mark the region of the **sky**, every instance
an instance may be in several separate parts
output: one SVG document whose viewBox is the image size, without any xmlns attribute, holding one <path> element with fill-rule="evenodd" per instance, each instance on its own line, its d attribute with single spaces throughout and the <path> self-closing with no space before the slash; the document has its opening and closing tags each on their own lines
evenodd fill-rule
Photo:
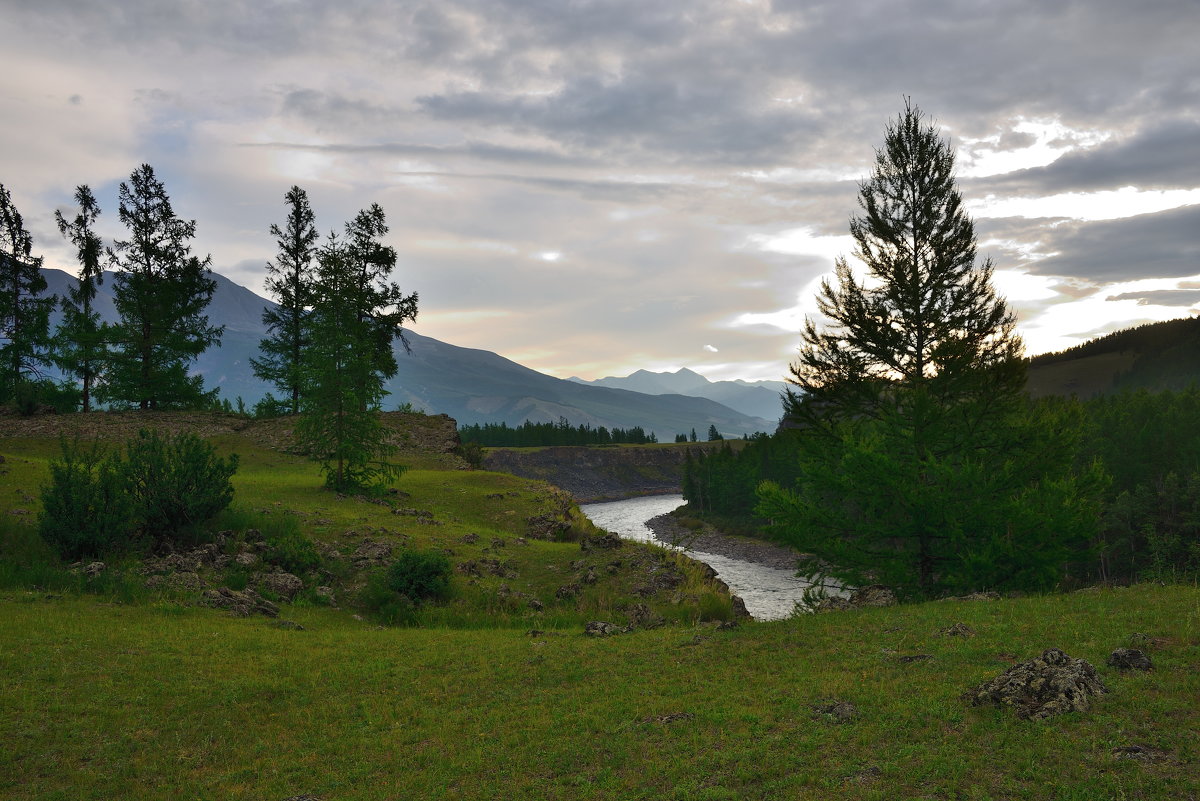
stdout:
<svg viewBox="0 0 1200 801">
<path fill-rule="evenodd" d="M 547 374 L 588 378 L 688 367 L 713 379 L 781 379 L 795 354 L 804 317 L 816 313 L 816 290 L 839 254 L 851 255 L 848 222 L 885 130 L 909 98 L 937 124 L 956 152 L 959 188 L 976 223 L 981 257 L 990 257 L 1030 354 L 1061 349 L 1116 329 L 1198 313 L 1200 295 L 1200 6 L 1195 0 L 909 0 L 410 0 L 190 0 L 0 1 L 0 183 L 8 188 L 48 267 L 75 270 L 73 254 L 54 226 L 54 210 L 71 213 L 74 187 L 89 184 L 102 205 L 101 234 L 118 238 L 117 188 L 141 162 L 153 165 L 180 217 L 197 220 L 196 253 L 211 255 L 213 269 L 259 293 L 276 246 L 268 228 L 285 220 L 284 195 L 293 183 L 307 190 L 322 232 L 339 230 L 358 210 L 378 202 L 386 211 L 399 261 L 393 280 L 421 297 L 415 331 L 456 345 L 488 349 Z"/>
</svg>

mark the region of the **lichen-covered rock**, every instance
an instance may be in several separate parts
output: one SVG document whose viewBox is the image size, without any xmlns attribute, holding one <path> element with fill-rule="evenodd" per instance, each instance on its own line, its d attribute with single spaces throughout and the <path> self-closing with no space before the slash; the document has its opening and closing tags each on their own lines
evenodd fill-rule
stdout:
<svg viewBox="0 0 1200 801">
<path fill-rule="evenodd" d="M 1111 653 L 1106 663 L 1109 667 L 1115 667 L 1122 670 L 1136 670 L 1149 671 L 1153 667 L 1150 659 L 1142 650 L 1131 648 L 1118 648 Z"/>
<path fill-rule="evenodd" d="M 244 552 L 236 555 L 233 559 L 234 563 L 241 567 L 251 567 L 255 565 L 260 561 L 258 556 L 256 554 L 249 552 Z"/>
<path fill-rule="evenodd" d="M 387 543 L 375 541 L 369 538 L 364 538 L 361 543 L 355 550 L 351 557 L 354 568 L 359 570 L 382 566 L 392 558 L 393 549 L 391 545 Z"/>
<path fill-rule="evenodd" d="M 1092 665 L 1082 659 L 1073 659 L 1057 648 L 1046 649 L 1038 658 L 1014 665 L 999 676 L 968 691 L 963 697 L 973 705 L 991 705 L 1013 708 L 1022 719 L 1042 719 L 1066 712 L 1088 711 L 1091 697 L 1107 693 L 1107 688 L 1096 674 Z"/>
<path fill-rule="evenodd" d="M 253 590 L 236 591 L 226 587 L 205 590 L 202 597 L 202 601 L 205 605 L 229 610 L 230 614 L 236 617 L 248 617 L 255 614 L 260 614 L 270 617 L 277 617 L 279 613 L 278 607 L 260 596 Z"/>
<path fill-rule="evenodd" d="M 560 600 L 569 600 L 574 598 L 580 593 L 580 587 L 578 583 L 569 583 L 569 584 L 561 586 L 556 590 L 555 596 Z"/>
<path fill-rule="evenodd" d="M 970 638 L 975 636 L 976 632 L 964 623 L 959 622 L 951 626 L 941 629 L 937 632 L 937 636 L 942 637 L 955 637 Z"/>
<path fill-rule="evenodd" d="M 303 581 L 295 575 L 284 572 L 273 572 L 275 573 L 263 574 L 258 581 L 259 588 L 290 601 L 303 589 Z"/>
<path fill-rule="evenodd" d="M 602 621 L 593 621 L 586 623 L 584 631 L 585 635 L 595 637 L 603 637 L 621 634 L 628 630 L 611 623 Z"/>
<path fill-rule="evenodd" d="M 580 544 L 581 550 L 587 551 L 593 549 L 613 549 L 621 547 L 623 543 L 619 535 L 611 532 L 607 532 L 599 536 L 591 537 L 586 536 L 581 539 Z"/>
<path fill-rule="evenodd" d="M 629 619 L 634 626 L 645 629 L 651 629 L 660 627 L 666 624 L 666 620 L 643 603 L 638 603 L 630 607 L 628 611 Z"/>
<path fill-rule="evenodd" d="M 813 711 L 820 717 L 837 724 L 849 723 L 859 718 L 861 714 L 855 705 L 847 701 L 834 699 L 817 703 L 812 706 Z"/>
<path fill-rule="evenodd" d="M 85 576 L 90 577 L 94 577 L 98 576 L 105 571 L 107 565 L 103 562 L 95 561 L 83 567 L 82 571 Z"/>
</svg>

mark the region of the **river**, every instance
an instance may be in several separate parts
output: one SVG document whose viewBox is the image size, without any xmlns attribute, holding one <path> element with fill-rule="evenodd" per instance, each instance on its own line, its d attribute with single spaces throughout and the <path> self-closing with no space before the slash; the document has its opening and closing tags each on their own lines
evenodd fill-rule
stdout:
<svg viewBox="0 0 1200 801">
<path fill-rule="evenodd" d="M 730 588 L 731 592 L 742 598 L 752 617 L 758 620 L 773 620 L 788 617 L 794 612 L 796 603 L 802 602 L 805 589 L 811 586 L 810 582 L 796 576 L 794 571 L 684 548 L 684 552 L 690 557 L 710 565 Z M 674 547 L 655 538 L 646 521 L 675 509 L 684 503 L 681 494 L 635 498 L 617 501 L 580 505 L 581 509 L 596 526 L 630 539 Z"/>
</svg>

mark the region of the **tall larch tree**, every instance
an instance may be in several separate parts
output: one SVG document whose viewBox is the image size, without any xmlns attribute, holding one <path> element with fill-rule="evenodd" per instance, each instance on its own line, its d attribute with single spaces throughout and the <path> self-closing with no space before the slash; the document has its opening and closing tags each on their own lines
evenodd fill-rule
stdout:
<svg viewBox="0 0 1200 801">
<path fill-rule="evenodd" d="M 32 236 L 25 230 L 23 218 L 13 203 L 9 190 L 0 183 L 0 404 L 14 403 L 24 390 L 34 387 L 43 375 L 42 367 L 48 363 L 49 333 L 49 315 L 55 304 L 55 297 L 43 295 L 48 285 L 41 273 L 42 258 L 32 256 Z"/>
<path fill-rule="evenodd" d="M 269 230 L 276 239 L 278 251 L 275 261 L 267 265 L 268 275 L 266 286 L 276 302 L 276 307 L 264 309 L 263 320 L 270 335 L 260 342 L 261 358 L 251 360 L 255 375 L 270 383 L 282 393 L 291 415 L 299 413 L 303 391 L 302 374 L 303 353 L 309 342 L 308 321 L 314 277 L 313 262 L 318 236 L 306 191 L 294 185 L 285 196 L 289 214 L 284 227 L 273 224 Z"/>
<path fill-rule="evenodd" d="M 404 337 L 403 324 L 417 319 L 418 293 L 405 295 L 398 285 L 387 280 L 397 264 L 396 250 L 382 241 L 389 230 L 384 211 L 378 204 L 372 204 L 369 208 L 361 211 L 345 227 L 344 252 L 355 282 L 356 320 L 369 337 L 367 345 L 374 370 L 385 380 L 394 377 L 398 371 L 393 345 L 398 340 L 408 351 L 408 342 Z M 370 394 L 365 386 L 362 392 L 364 399 Z"/>
<path fill-rule="evenodd" d="M 836 261 L 836 282 L 823 281 L 817 302 L 828 323 L 806 322 L 800 352 L 789 379 L 799 389 L 785 399 L 786 416 L 802 430 L 800 480 L 791 489 L 764 482 L 757 513 L 770 520 L 775 533 L 830 565 L 829 575 L 854 585 L 878 580 L 913 598 L 974 589 L 1043 589 L 1061 580 L 1066 566 L 1096 532 L 1098 474 L 1073 472 L 1080 427 L 1071 407 L 1031 408 L 1024 396 L 1025 370 L 1012 312 L 992 287 L 992 262 L 977 263 L 975 231 L 955 182 L 953 150 L 911 102 L 887 130 L 872 176 L 859 186 L 860 213 L 851 220 L 850 231 L 868 275 L 860 280 L 844 257 Z"/>
<path fill-rule="evenodd" d="M 59 210 L 55 215 L 60 232 L 75 247 L 79 268 L 78 283 L 61 302 L 62 319 L 54 335 L 54 362 L 66 376 L 76 378 L 80 384 L 82 412 L 90 412 L 93 390 L 102 374 L 108 355 L 106 340 L 107 327 L 92 306 L 103 279 L 102 259 L 104 254 L 102 238 L 93 230 L 101 209 L 88 185 L 79 185 L 74 196 L 79 210 L 70 222 Z"/>
<path fill-rule="evenodd" d="M 378 320 L 384 311 L 375 307 L 374 291 L 362 283 L 361 266 L 348 245 L 332 235 L 318 251 L 309 323 L 311 336 L 302 361 L 305 393 L 302 403 L 302 416 L 296 427 L 296 439 L 311 457 L 322 462 L 327 486 L 342 492 L 370 490 L 399 475 L 402 469 L 388 461 L 395 449 L 390 445 L 378 412 L 385 393 L 381 365 Z M 390 336 L 385 343 L 391 348 Z"/>
<path fill-rule="evenodd" d="M 119 218 L 129 233 L 129 239 L 116 241 L 108 253 L 117 273 L 114 283 L 115 304 L 120 318 L 112 333 L 114 348 L 109 374 L 102 388 L 103 400 L 144 409 L 187 408 L 210 403 L 214 395 L 204 391 L 202 376 L 188 374 L 189 365 L 210 346 L 217 343 L 224 328 L 211 325 L 205 313 L 217 285 L 209 271 L 210 257 L 199 258 L 190 251 L 197 224 L 177 217 L 163 185 L 150 165 L 142 164 L 119 189 Z"/>
</svg>

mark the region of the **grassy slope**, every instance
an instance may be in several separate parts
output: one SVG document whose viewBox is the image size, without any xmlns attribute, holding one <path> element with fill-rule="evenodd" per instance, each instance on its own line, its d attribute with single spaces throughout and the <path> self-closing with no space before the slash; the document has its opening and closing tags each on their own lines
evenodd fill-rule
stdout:
<svg viewBox="0 0 1200 801">
<path fill-rule="evenodd" d="M 1200 591 L 1193 587 L 1140 587 L 995 602 L 948 602 L 816 616 L 719 632 L 691 625 L 691 606 L 678 606 L 677 626 L 604 640 L 583 638 L 578 621 L 620 611 L 624 577 L 588 589 L 579 604 L 554 604 L 552 593 L 579 554 L 578 545 L 533 542 L 503 550 L 520 575 L 506 583 L 547 600 L 544 617 L 497 602 L 493 577 L 472 586 L 456 575 L 459 600 L 441 614 L 459 628 L 381 629 L 339 610 L 300 605 L 284 609 L 305 631 L 280 630 L 264 619 L 239 620 L 165 596 L 122 606 L 101 598 L 9 590 L 0 598 L 0 799 L 200 798 L 279 799 L 305 792 L 333 799 L 456 798 L 1186 798 L 1200 794 Z M 545 485 L 498 474 L 416 469 L 400 480 L 410 506 L 431 511 L 440 525 L 425 525 L 372 504 L 320 493 L 312 465 L 225 433 L 217 443 L 242 453 L 238 502 L 277 513 L 292 510 L 317 539 L 346 541 L 346 531 L 387 528 L 419 545 L 447 544 L 459 559 L 475 557 L 495 536 L 513 538 L 550 497 Z M 962 691 L 1051 645 L 1093 662 L 1113 691 L 1086 714 L 1027 724 L 1000 710 L 966 708 L 957 698 Z M 1 442 L 0 513 L 29 507 L 57 445 L 51 439 L 8 439 Z M 1136 631 L 1158 638 L 1154 673 L 1124 675 L 1102 666 L 1106 655 Z M 838 726 L 813 711 L 811 705 L 832 698 L 850 700 L 862 710 L 861 719 Z M 1112 758 L 1111 748 L 1134 743 L 1169 751 L 1169 760 L 1150 764 Z M 934 632 L 961 621 L 980 633 L 973 639 L 940 638 Z M 534 624 L 563 632 L 530 639 L 522 631 Z M 928 661 L 904 665 L 899 656 L 930 653 Z M 482 535 L 474 547 L 459 542 L 464 532 Z"/>
</svg>

